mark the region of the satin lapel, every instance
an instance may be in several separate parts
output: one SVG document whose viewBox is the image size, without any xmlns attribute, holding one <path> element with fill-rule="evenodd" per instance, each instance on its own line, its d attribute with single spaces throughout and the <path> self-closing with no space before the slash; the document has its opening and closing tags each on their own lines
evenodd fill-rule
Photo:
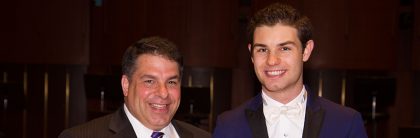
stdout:
<svg viewBox="0 0 420 138">
<path fill-rule="evenodd" d="M 175 120 L 174 120 L 170 122 L 172 123 L 172 124 L 176 130 L 180 138 L 193 138 L 193 136 L 192 132 L 191 132 L 187 129 L 178 124 L 179 123 Z"/>
<path fill-rule="evenodd" d="M 115 112 L 110 121 L 109 129 L 116 133 L 115 134 L 113 137 L 128 137 L 126 138 L 132 137 L 136 137 L 136 135 L 127 117 L 123 108 L 122 106 L 118 111 Z"/>
<path fill-rule="evenodd" d="M 320 130 L 321 130 L 324 118 L 324 113 L 325 113 L 324 109 L 322 109 L 318 100 L 319 97 L 318 97 L 314 95 L 308 91 L 308 98 L 306 110 L 304 127 L 303 134 L 302 138 L 315 138 L 319 137 Z"/>
<path fill-rule="evenodd" d="M 251 127 L 252 133 L 254 138 L 268 138 L 268 134 L 263 111 L 262 100 L 261 93 L 260 95 L 255 97 L 254 101 L 252 103 L 245 111 L 246 117 L 249 123 L 250 129 Z"/>
</svg>

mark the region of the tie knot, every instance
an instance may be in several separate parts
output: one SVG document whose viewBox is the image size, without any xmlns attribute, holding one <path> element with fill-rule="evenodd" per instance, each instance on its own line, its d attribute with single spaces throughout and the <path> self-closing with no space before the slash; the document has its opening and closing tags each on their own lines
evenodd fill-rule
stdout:
<svg viewBox="0 0 420 138">
<path fill-rule="evenodd" d="M 269 116 L 273 117 L 277 117 L 281 115 L 286 115 L 288 117 L 297 117 L 302 113 L 301 109 L 302 110 L 298 105 L 293 105 L 295 106 L 289 106 L 273 107 L 268 107 L 267 109 L 269 114 L 270 114 Z"/>
<path fill-rule="evenodd" d="M 163 132 L 153 132 L 151 136 L 151 138 L 162 138 L 164 134 Z"/>
<path fill-rule="evenodd" d="M 283 110 L 287 110 L 285 111 L 298 109 L 300 108 L 296 105 L 290 106 L 291 105 L 287 106 L 282 106 L 278 109 Z"/>
</svg>

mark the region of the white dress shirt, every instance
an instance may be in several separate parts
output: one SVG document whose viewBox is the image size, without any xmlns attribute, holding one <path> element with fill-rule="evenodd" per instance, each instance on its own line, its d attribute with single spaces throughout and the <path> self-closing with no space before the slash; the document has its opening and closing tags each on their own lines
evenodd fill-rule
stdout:
<svg viewBox="0 0 420 138">
<path fill-rule="evenodd" d="M 150 138 L 152 133 L 154 131 L 146 127 L 131 114 L 125 104 L 124 105 L 124 110 L 134 130 L 137 137 L 140 138 Z M 179 138 L 179 136 L 176 130 L 172 124 L 171 122 L 169 125 L 165 127 L 161 130 L 159 131 L 164 133 L 163 138 Z"/>
<path fill-rule="evenodd" d="M 262 94 L 263 104 L 263 109 L 264 115 L 266 119 L 266 123 L 268 131 L 269 138 L 301 138 L 303 133 L 304 122 L 305 116 L 307 98 L 306 97 L 306 90 L 304 86 L 299 95 L 287 104 L 283 104 L 269 97 L 263 90 Z"/>
</svg>

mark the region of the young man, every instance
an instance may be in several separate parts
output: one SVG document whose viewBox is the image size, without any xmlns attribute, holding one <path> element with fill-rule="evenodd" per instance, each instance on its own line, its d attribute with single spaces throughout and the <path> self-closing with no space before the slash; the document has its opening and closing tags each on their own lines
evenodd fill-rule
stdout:
<svg viewBox="0 0 420 138">
<path fill-rule="evenodd" d="M 210 134 L 205 131 L 188 124 L 172 119 L 177 110 L 180 103 L 181 73 L 182 75 L 182 58 L 176 46 L 171 42 L 165 39 L 157 37 L 149 37 L 141 40 L 128 48 L 123 56 L 122 67 L 123 74 L 121 80 L 121 84 L 125 102 L 122 108 L 114 113 L 91 121 L 85 124 L 63 131 L 59 137 L 96 137 L 100 138 L 107 137 L 115 137 L 128 138 L 130 137 L 149 138 L 211 138 Z"/>
<path fill-rule="evenodd" d="M 352 109 L 341 106 L 318 96 L 307 89 L 303 83 L 303 63 L 308 60 L 314 47 L 314 42 L 312 39 L 312 26 L 309 19 L 301 14 L 295 9 L 287 5 L 275 3 L 257 12 L 251 20 L 249 26 L 250 42 L 247 47 L 251 53 L 251 59 L 254 65 L 255 72 L 262 86 L 262 92 L 241 106 L 231 111 L 226 112 L 219 116 L 213 135 L 214 138 L 269 138 L 274 138 L 287 137 L 296 138 L 300 137 L 309 138 L 323 137 L 328 138 L 362 138 L 367 137 L 360 113 Z"/>
</svg>

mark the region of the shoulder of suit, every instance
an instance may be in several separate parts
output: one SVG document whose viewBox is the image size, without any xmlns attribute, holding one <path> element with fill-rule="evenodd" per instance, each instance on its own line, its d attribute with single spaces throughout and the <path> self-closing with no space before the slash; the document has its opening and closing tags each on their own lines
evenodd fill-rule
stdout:
<svg viewBox="0 0 420 138">
<path fill-rule="evenodd" d="M 249 109 L 256 110 L 256 109 L 258 106 L 262 106 L 262 102 L 259 101 L 263 99 L 258 99 L 256 98 L 261 98 L 261 96 L 258 96 L 258 95 L 248 100 L 240 105 L 239 106 L 227 111 L 225 111 L 219 115 L 220 120 L 222 118 L 226 119 L 231 120 L 241 119 L 241 117 L 245 117 L 245 110 Z"/>
<path fill-rule="evenodd" d="M 192 130 L 202 132 L 207 132 L 208 134 L 208 132 L 191 124 L 178 120 L 174 120 L 177 124 L 177 125 L 187 129 L 190 130 Z"/>
<path fill-rule="evenodd" d="M 320 103 L 322 107 L 322 108 L 328 112 L 328 111 L 331 112 L 338 112 L 342 114 L 346 114 L 350 115 L 359 114 L 359 112 L 352 108 L 341 105 L 324 98 L 320 97 L 319 98 Z"/>
<path fill-rule="evenodd" d="M 211 137 L 210 133 L 202 129 L 188 123 L 182 121 L 176 120 L 173 121 L 175 122 L 177 126 L 181 127 L 181 128 L 189 131 L 195 134 L 200 134 L 202 136 L 206 137 L 208 137 L 206 136 Z"/>
<path fill-rule="evenodd" d="M 98 126 L 98 125 L 108 128 L 109 123 L 111 119 L 113 116 L 113 114 L 109 114 L 107 115 L 93 119 L 89 121 L 88 122 L 81 125 L 79 126 L 83 128 L 84 127 Z"/>
<path fill-rule="evenodd" d="M 82 124 L 66 129 L 61 133 L 59 137 L 76 136 L 87 135 L 88 137 L 91 133 L 100 132 L 105 132 L 108 130 L 110 119 L 111 121 L 112 115 L 113 114 L 109 114 L 92 120 Z"/>
</svg>

